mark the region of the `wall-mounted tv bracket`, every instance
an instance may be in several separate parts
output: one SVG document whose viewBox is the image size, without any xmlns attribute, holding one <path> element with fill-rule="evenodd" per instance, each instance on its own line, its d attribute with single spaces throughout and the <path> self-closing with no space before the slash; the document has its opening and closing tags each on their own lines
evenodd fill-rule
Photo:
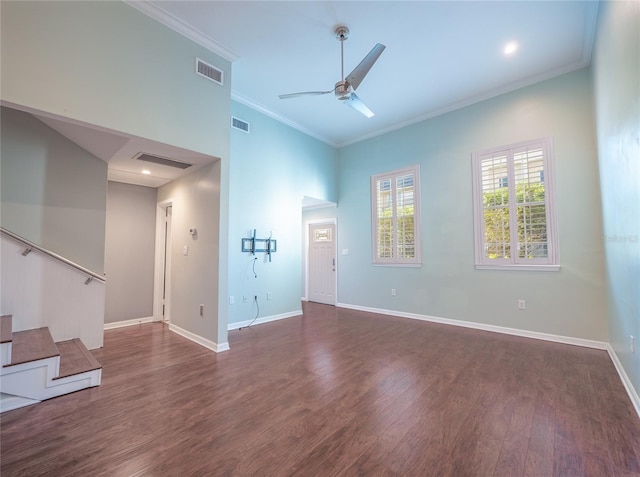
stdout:
<svg viewBox="0 0 640 477">
<path fill-rule="evenodd" d="M 242 252 L 248 252 L 254 255 L 258 252 L 265 252 L 268 257 L 270 263 L 271 261 L 271 254 L 277 252 L 277 241 L 270 236 L 265 239 L 260 239 L 256 238 L 256 228 L 253 231 L 253 236 L 248 238 L 242 238 Z"/>
</svg>

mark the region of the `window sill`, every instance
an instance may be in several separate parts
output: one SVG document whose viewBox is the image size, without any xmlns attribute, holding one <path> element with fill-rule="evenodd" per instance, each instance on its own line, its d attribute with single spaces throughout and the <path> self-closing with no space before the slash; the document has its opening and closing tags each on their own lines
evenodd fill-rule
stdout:
<svg viewBox="0 0 640 477">
<path fill-rule="evenodd" d="M 530 271 L 553 272 L 560 271 L 561 265 L 527 265 L 521 264 L 497 265 L 476 264 L 475 268 L 479 270 L 493 270 L 516 271 Z"/>
<path fill-rule="evenodd" d="M 373 267 L 374 266 L 391 267 L 412 268 L 410 267 L 415 268 L 422 267 L 422 263 L 392 263 L 376 262 L 372 262 Z"/>
</svg>

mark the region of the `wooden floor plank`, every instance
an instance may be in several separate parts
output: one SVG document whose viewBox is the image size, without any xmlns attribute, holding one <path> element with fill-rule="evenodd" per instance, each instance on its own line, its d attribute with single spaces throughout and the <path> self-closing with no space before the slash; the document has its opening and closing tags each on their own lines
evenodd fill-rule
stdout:
<svg viewBox="0 0 640 477">
<path fill-rule="evenodd" d="M 198 475 L 215 476 L 355 475 L 466 476 L 637 475 L 640 422 L 606 352 L 602 351 L 306 303 L 303 316 L 229 332 L 230 350 L 218 355 L 175 334 L 162 324 L 147 324 L 105 331 L 104 348 L 91 352 L 102 365 L 102 385 L 0 415 L 0 472 L 2 476 Z"/>
</svg>

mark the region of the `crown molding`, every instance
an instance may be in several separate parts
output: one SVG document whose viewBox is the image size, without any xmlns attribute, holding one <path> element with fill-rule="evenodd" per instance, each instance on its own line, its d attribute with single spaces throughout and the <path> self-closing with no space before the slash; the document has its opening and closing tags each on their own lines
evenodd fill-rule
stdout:
<svg viewBox="0 0 640 477">
<path fill-rule="evenodd" d="M 444 107 L 432 110 L 424 114 L 396 124 L 392 126 L 374 131 L 366 135 L 335 144 L 337 148 L 345 147 L 418 123 L 455 111 L 462 109 L 493 98 L 563 75 L 579 69 L 587 67 L 590 63 L 584 60 L 580 60 L 571 64 L 531 77 L 504 85 L 489 91 L 460 100 L 449 104 Z"/>
<path fill-rule="evenodd" d="M 591 63 L 593 48 L 595 44 L 595 40 L 597 28 L 597 23 L 599 8 L 599 2 L 593 2 L 590 6 L 586 13 L 585 24 L 585 33 L 583 37 L 583 54 L 582 58 L 584 63 L 589 64 Z"/>
<path fill-rule="evenodd" d="M 232 90 L 231 99 L 259 112 L 295 129 L 309 136 L 327 144 L 333 147 L 337 147 L 336 143 L 328 139 L 321 136 L 299 124 L 288 119 L 255 102 L 249 98 L 237 92 Z"/>
<path fill-rule="evenodd" d="M 122 0 L 128 5 L 169 28 L 219 56 L 231 62 L 238 60 L 240 56 L 220 43 L 181 20 L 155 4 L 147 0 Z"/>
</svg>

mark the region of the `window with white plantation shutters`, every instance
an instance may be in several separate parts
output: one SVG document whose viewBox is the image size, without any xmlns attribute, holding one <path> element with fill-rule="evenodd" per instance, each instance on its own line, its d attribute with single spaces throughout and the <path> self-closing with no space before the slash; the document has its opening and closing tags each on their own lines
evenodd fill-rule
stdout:
<svg viewBox="0 0 640 477">
<path fill-rule="evenodd" d="M 559 264 L 553 197 L 552 172 L 552 144 L 550 138 L 511 145 L 473 154 L 474 198 L 476 268 L 496 268 L 559 269 Z"/>
<path fill-rule="evenodd" d="M 416 266 L 421 264 L 421 257 L 419 233 L 419 166 L 415 165 L 409 168 L 377 175 L 371 177 L 372 241 L 372 260 L 374 264 L 383 265 L 399 265 Z"/>
</svg>

